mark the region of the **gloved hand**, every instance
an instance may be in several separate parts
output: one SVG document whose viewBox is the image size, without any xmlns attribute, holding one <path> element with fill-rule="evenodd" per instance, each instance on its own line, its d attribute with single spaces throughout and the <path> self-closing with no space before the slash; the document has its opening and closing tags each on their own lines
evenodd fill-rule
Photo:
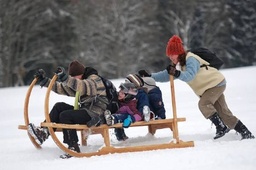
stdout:
<svg viewBox="0 0 256 170">
<path fill-rule="evenodd" d="M 38 71 L 34 74 L 34 78 L 37 78 L 39 82 L 39 84 L 41 87 L 45 85 L 47 82 L 49 78 L 48 79 L 45 75 L 45 71 L 42 69 L 41 69 L 37 70 Z"/>
<path fill-rule="evenodd" d="M 176 70 L 175 66 L 171 65 L 168 65 L 166 69 L 168 73 L 168 74 L 172 75 L 177 78 L 179 77 L 181 72 L 178 70 Z"/>
<path fill-rule="evenodd" d="M 131 124 L 133 122 L 131 117 L 129 114 L 127 117 L 123 122 L 122 128 L 123 127 L 124 128 L 128 128 Z"/>
<path fill-rule="evenodd" d="M 62 67 L 58 67 L 55 73 L 58 75 L 58 80 L 62 82 L 63 82 L 67 80 L 68 76 L 66 73 L 65 69 Z"/>
<path fill-rule="evenodd" d="M 139 76 L 144 77 L 151 77 L 151 74 L 149 73 L 145 70 L 139 70 L 138 72 Z"/>
</svg>

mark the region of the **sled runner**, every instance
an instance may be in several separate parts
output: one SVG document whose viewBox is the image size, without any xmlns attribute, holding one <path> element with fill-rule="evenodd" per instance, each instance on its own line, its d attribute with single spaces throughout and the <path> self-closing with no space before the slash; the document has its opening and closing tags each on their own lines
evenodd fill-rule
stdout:
<svg viewBox="0 0 256 170">
<path fill-rule="evenodd" d="M 19 125 L 18 128 L 21 129 L 27 130 L 28 124 L 30 123 L 29 120 L 28 108 L 29 104 L 29 99 L 33 88 L 37 81 L 37 78 L 34 78 L 34 79 L 30 85 L 27 91 L 26 98 L 25 96 L 24 109 L 24 117 L 25 125 Z M 41 147 L 31 135 L 27 132 L 27 133 L 29 137 L 29 138 L 33 144 L 37 149 L 41 149 Z"/>
<path fill-rule="evenodd" d="M 45 103 L 44 107 L 45 115 L 45 122 L 40 123 L 42 127 L 47 127 L 51 136 L 53 140 L 60 149 L 74 157 L 87 157 L 112 153 L 134 152 L 143 151 L 174 148 L 194 147 L 194 141 L 189 141 L 185 142 L 179 139 L 178 128 L 178 122 L 182 122 L 186 120 L 185 118 L 177 118 L 174 92 L 174 88 L 173 79 L 171 79 L 172 102 L 173 108 L 173 118 L 158 120 L 150 120 L 149 122 L 141 121 L 130 124 L 132 125 L 128 128 L 147 126 L 148 128 L 148 132 L 154 135 L 157 130 L 166 128 L 170 129 L 173 133 L 173 140 L 167 143 L 146 145 L 134 146 L 128 146 L 116 147 L 111 144 L 110 137 L 110 129 L 122 127 L 122 123 L 115 124 L 111 126 L 104 124 L 97 127 L 90 127 L 90 128 L 85 125 L 73 124 L 68 124 L 52 123 L 49 116 L 49 105 L 50 93 L 53 85 L 57 78 L 57 75 L 54 75 L 48 87 L 45 98 Z M 80 140 L 83 147 L 87 145 L 87 137 L 84 131 L 90 131 L 90 134 L 101 134 L 104 140 L 103 146 L 96 151 L 88 152 L 90 151 L 83 152 L 77 153 L 67 148 L 58 138 L 55 132 L 62 132 L 62 129 L 75 129 L 81 132 L 81 136 Z M 24 109 L 24 115 L 25 125 L 19 125 L 18 128 L 22 130 L 27 130 L 27 127 L 30 122 L 29 121 L 28 107 L 29 99 L 32 89 L 38 79 L 34 79 L 29 87 L 25 100 Z M 41 149 L 41 146 L 37 144 L 33 137 L 29 135 L 29 138 L 36 148 Z M 57 128 L 58 129 L 54 132 L 53 128 Z"/>
</svg>

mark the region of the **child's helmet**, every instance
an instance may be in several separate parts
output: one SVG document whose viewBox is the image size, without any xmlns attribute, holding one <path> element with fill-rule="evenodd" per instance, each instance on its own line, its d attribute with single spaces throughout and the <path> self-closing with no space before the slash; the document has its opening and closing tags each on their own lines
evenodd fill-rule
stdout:
<svg viewBox="0 0 256 170">
<path fill-rule="evenodd" d="M 124 82 L 126 83 L 121 83 L 119 87 L 125 94 L 125 101 L 131 100 L 132 99 L 137 95 L 138 91 L 134 84 L 129 82 Z"/>
</svg>

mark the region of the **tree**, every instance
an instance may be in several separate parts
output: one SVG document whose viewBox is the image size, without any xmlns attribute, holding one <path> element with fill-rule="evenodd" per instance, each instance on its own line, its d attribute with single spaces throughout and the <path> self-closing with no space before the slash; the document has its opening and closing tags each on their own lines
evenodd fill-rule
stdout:
<svg viewBox="0 0 256 170">
<path fill-rule="evenodd" d="M 147 61 L 148 55 L 152 56 L 154 46 L 149 45 L 155 38 L 154 34 L 148 34 L 154 28 L 153 21 L 155 16 L 151 14 L 157 9 L 157 3 L 153 1 L 150 2 L 146 1 L 118 1 L 120 0 L 105 1 L 99 0 L 101 1 L 86 1 L 80 2 L 76 9 L 77 22 L 79 35 L 81 34 L 79 43 L 81 58 L 84 58 L 85 63 L 92 65 L 100 70 L 101 73 L 109 77 L 122 77 L 132 72 L 135 72 L 139 69 L 137 63 L 140 63 Z M 155 5 L 155 9 L 151 7 Z"/>
<path fill-rule="evenodd" d="M 230 66 L 234 67 L 245 66 L 255 65 L 256 61 L 256 29 L 255 31 L 256 25 L 256 14 L 255 10 L 256 5 L 256 1 L 250 0 L 241 1 L 237 0 L 227 1 L 228 17 L 225 27 L 226 25 L 229 29 L 228 31 L 231 36 L 227 40 L 229 43 L 229 48 L 227 48 L 227 56 L 229 59 Z"/>
<path fill-rule="evenodd" d="M 8 1 L 1 1 L 3 11 L 1 14 L 1 36 L 1 52 L 2 50 L 1 62 L 6 64 L 2 72 L 3 77 L 2 86 L 11 86 L 28 84 L 34 76 L 30 75 L 38 68 L 45 68 L 49 74 L 53 73 L 59 63 L 69 62 L 68 58 L 72 56 L 77 34 L 74 34 L 72 24 L 72 18 L 68 13 L 61 9 L 57 2 L 49 0 L 42 1 L 40 0 L 25 0 L 21 1 L 17 0 L 12 0 Z"/>
<path fill-rule="evenodd" d="M 92 66 L 98 70 L 101 75 L 110 78 L 116 78 L 123 77 L 130 73 L 134 73 L 143 68 L 151 72 L 162 70 L 171 62 L 165 56 L 166 43 L 173 34 L 178 34 L 183 40 L 185 47 L 189 49 L 199 46 L 205 46 L 216 52 L 225 62 L 224 68 L 238 66 L 252 65 L 256 63 L 255 49 L 256 45 L 255 37 L 256 17 L 255 6 L 256 2 L 249 0 L 240 1 L 236 0 L 223 1 L 197 0 L 192 1 L 178 0 L 166 1 L 144 0 L 140 1 L 132 0 L 127 1 L 123 0 L 62 0 L 0 0 L 1 9 L 0 14 L 0 87 L 4 87 L 29 84 L 36 69 L 41 68 L 47 70 L 47 75 L 51 76 L 58 65 L 66 66 L 74 59 L 78 59 L 87 66 Z"/>
</svg>

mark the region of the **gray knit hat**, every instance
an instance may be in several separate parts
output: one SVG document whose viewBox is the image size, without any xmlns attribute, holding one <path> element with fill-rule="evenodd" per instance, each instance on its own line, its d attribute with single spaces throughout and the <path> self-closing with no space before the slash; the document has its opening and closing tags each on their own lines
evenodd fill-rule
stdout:
<svg viewBox="0 0 256 170">
<path fill-rule="evenodd" d="M 156 87 L 156 83 L 154 79 L 151 77 L 142 77 L 142 78 L 144 82 L 144 87 L 147 88 L 148 92 L 154 88 Z"/>
</svg>

